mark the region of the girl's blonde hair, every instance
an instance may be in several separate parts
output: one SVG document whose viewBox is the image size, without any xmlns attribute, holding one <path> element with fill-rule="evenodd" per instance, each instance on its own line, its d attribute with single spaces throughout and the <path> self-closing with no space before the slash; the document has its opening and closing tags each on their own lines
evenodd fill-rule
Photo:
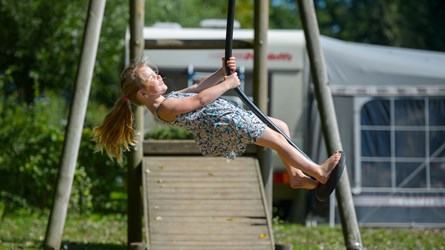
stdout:
<svg viewBox="0 0 445 250">
<path fill-rule="evenodd" d="M 120 77 L 120 85 L 123 96 L 118 99 L 108 114 L 106 115 L 103 124 L 93 129 L 93 139 L 97 144 L 96 149 L 101 152 L 105 149 L 110 158 L 115 158 L 118 163 L 122 163 L 122 156 L 124 151 L 129 150 L 130 146 L 136 145 L 135 134 L 135 130 L 133 127 L 133 115 L 131 107 L 131 102 L 139 106 L 143 104 L 136 98 L 138 92 L 141 88 L 144 80 L 149 78 L 141 69 L 147 65 L 142 62 L 128 67 L 122 73 Z"/>
</svg>

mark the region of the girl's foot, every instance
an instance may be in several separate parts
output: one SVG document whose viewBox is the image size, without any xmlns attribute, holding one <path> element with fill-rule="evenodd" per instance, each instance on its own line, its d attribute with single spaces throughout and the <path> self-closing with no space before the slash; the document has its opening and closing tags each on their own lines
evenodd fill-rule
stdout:
<svg viewBox="0 0 445 250">
<path fill-rule="evenodd" d="M 311 190 L 317 188 L 319 184 L 319 182 L 313 179 L 306 175 L 298 169 L 292 168 L 289 173 L 290 179 L 290 184 L 291 188 L 296 189 L 306 189 Z"/>
<path fill-rule="evenodd" d="M 324 163 L 320 165 L 323 171 L 323 175 L 321 175 L 318 179 L 318 181 L 322 184 L 326 184 L 332 172 L 337 165 L 341 157 L 341 153 L 338 151 L 337 151 L 327 159 Z"/>
</svg>

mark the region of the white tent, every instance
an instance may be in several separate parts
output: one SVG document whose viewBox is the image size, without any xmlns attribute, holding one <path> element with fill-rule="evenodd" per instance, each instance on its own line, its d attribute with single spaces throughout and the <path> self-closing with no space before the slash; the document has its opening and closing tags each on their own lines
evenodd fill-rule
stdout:
<svg viewBox="0 0 445 250">
<path fill-rule="evenodd" d="M 354 202 L 360 224 L 369 225 L 411 226 L 416 225 L 445 227 L 445 53 L 370 45 L 346 42 L 322 36 L 321 43 L 328 73 L 328 80 L 332 92 L 344 150 L 347 154 L 347 165 L 353 192 Z M 310 138 L 314 160 L 320 161 L 326 157 L 325 148 L 321 135 L 317 111 L 314 103 L 311 115 Z"/>
</svg>

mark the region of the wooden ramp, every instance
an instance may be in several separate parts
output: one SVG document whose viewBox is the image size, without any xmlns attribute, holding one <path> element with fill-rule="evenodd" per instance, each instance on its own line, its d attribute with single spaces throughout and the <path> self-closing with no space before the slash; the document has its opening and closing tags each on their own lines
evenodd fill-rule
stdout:
<svg viewBox="0 0 445 250">
<path fill-rule="evenodd" d="M 152 250 L 253 250 L 274 249 L 274 245 L 270 217 L 265 205 L 265 199 L 258 161 L 252 157 L 239 157 L 234 160 L 228 160 L 221 157 L 181 156 L 144 157 L 143 172 L 145 230 L 148 246 Z"/>
</svg>

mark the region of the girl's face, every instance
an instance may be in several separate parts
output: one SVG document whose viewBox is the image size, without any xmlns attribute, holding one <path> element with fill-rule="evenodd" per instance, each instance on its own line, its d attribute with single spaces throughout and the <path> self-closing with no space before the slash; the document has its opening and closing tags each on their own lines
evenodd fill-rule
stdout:
<svg viewBox="0 0 445 250">
<path fill-rule="evenodd" d="M 147 77 L 144 81 L 144 87 L 148 94 L 153 95 L 161 95 L 165 93 L 168 88 L 164 83 L 162 77 L 158 74 L 153 71 L 150 67 L 145 67 L 141 69 L 144 76 L 148 76 Z"/>
</svg>

